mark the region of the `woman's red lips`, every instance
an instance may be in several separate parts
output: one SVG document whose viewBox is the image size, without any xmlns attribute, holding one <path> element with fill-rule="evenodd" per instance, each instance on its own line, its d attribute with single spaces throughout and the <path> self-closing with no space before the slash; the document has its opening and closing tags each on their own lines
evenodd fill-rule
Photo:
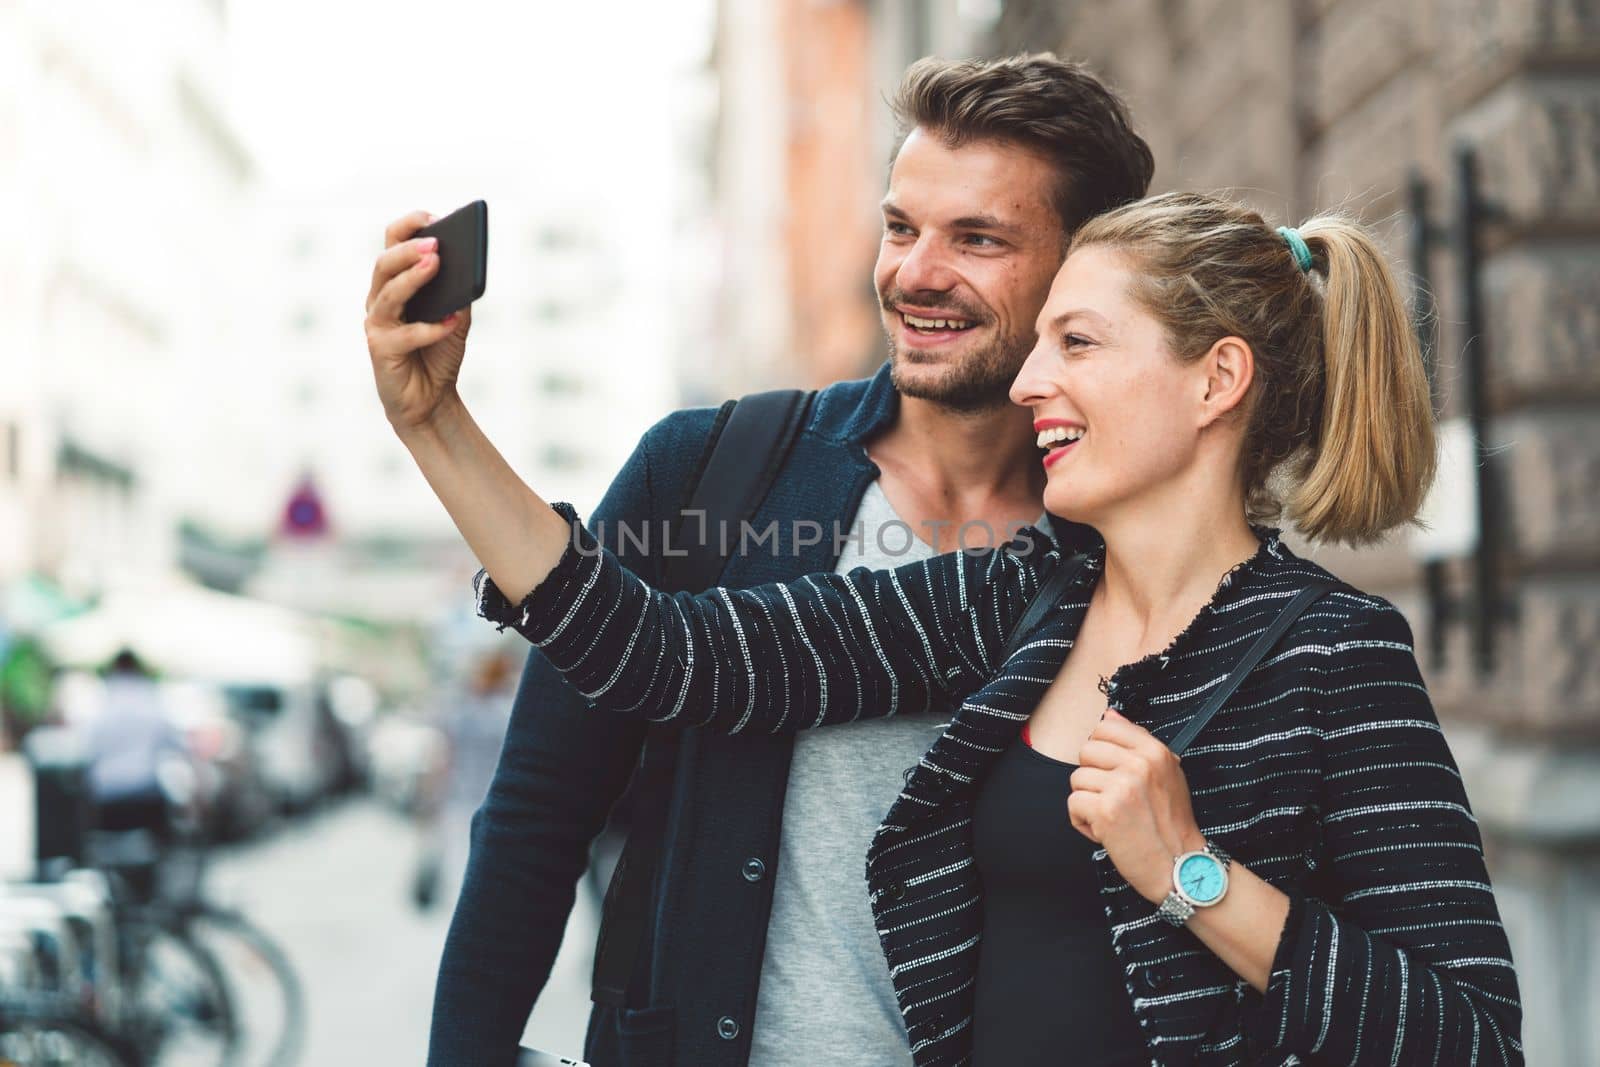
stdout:
<svg viewBox="0 0 1600 1067">
<path fill-rule="evenodd" d="M 1070 450 L 1077 445 L 1079 441 L 1070 441 L 1050 449 L 1042 459 L 1043 467 L 1047 469 L 1061 458 Z"/>
</svg>

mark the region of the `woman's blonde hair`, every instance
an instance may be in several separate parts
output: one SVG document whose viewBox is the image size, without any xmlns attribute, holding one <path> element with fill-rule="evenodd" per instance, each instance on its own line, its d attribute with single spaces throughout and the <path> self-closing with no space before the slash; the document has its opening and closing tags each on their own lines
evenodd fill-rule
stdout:
<svg viewBox="0 0 1600 1067">
<path fill-rule="evenodd" d="M 1402 293 L 1376 241 L 1359 224 L 1333 215 L 1317 216 L 1297 228 L 1311 261 L 1304 271 L 1288 240 L 1247 207 L 1210 196 L 1177 192 L 1139 201 L 1090 220 L 1074 236 L 1071 247 L 1104 246 L 1126 254 L 1133 268 L 1132 297 L 1163 325 L 1173 351 L 1183 360 L 1199 359 L 1221 338 L 1235 336 L 1251 345 L 1256 375 L 1243 413 L 1247 421 L 1240 465 L 1250 521 L 1268 521 L 1285 513 L 1301 532 L 1321 542 L 1369 543 L 1397 526 L 1414 521 L 1434 472 L 1435 450 L 1430 388 Z M 1278 473 L 1293 481 L 1282 499 L 1269 486 Z"/>
</svg>

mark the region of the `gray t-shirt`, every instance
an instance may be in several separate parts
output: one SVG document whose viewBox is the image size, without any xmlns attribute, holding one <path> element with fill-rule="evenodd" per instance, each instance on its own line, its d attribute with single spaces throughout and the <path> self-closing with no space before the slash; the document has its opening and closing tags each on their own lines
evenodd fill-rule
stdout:
<svg viewBox="0 0 1600 1067">
<path fill-rule="evenodd" d="M 948 715 L 918 714 L 874 719 L 799 732 L 796 737 L 784 808 L 774 892 L 752 1036 L 751 1067 L 815 1067 L 819 1064 L 870 1063 L 875 1067 L 912 1066 L 909 1044 L 874 926 L 865 883 L 865 857 L 873 834 L 903 786 L 903 771 L 923 757 L 948 721 Z M 842 574 L 859 565 L 886 570 L 933 556 L 935 551 L 898 518 L 876 480 L 868 488 L 855 519 L 865 537 L 846 543 L 835 571 Z"/>
</svg>

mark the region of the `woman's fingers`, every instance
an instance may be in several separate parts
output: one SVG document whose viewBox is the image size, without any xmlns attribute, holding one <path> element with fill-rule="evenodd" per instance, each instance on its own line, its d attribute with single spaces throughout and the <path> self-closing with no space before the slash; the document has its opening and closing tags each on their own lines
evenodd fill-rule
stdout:
<svg viewBox="0 0 1600 1067">
<path fill-rule="evenodd" d="M 374 357 L 389 357 L 406 355 L 436 343 L 451 334 L 459 324 L 459 313 L 439 323 L 411 323 L 385 329 L 382 337 L 368 345 Z"/>
<path fill-rule="evenodd" d="M 1111 772 L 1101 768 L 1081 765 L 1068 777 L 1073 792 L 1101 792 L 1111 780 Z"/>
<path fill-rule="evenodd" d="M 1080 766 L 1112 770 L 1138 758 L 1137 754 L 1127 747 L 1093 734 L 1080 748 L 1079 762 Z"/>
<path fill-rule="evenodd" d="M 418 256 L 414 263 L 390 277 L 380 288 L 369 310 L 369 320 L 382 327 L 401 325 L 405 303 L 436 274 L 439 261 L 438 252 L 424 252 Z"/>
<path fill-rule="evenodd" d="M 1150 754 L 1157 748 L 1165 750 L 1166 746 L 1152 735 L 1149 731 L 1125 718 L 1114 709 L 1109 708 L 1090 736 Z"/>
<path fill-rule="evenodd" d="M 385 249 L 389 248 L 411 238 L 415 232 L 434 221 L 434 216 L 426 211 L 416 210 L 392 222 L 385 228 Z"/>
<path fill-rule="evenodd" d="M 386 248 L 373 265 L 373 284 L 366 294 L 366 314 L 370 315 L 379 308 L 379 300 L 389 283 L 417 269 L 431 255 L 433 263 L 426 270 L 431 270 L 438 266 L 438 239 L 433 237 L 425 237 Z M 390 318 L 389 322 L 400 322 L 400 311 L 405 305 L 405 298 L 395 307 L 382 307 L 383 312 L 394 312 L 394 318 Z"/>
<path fill-rule="evenodd" d="M 1073 793 L 1068 795 L 1068 813 L 1071 826 L 1096 844 L 1103 844 L 1093 827 L 1093 821 L 1098 818 L 1098 796 L 1092 793 Z"/>
</svg>

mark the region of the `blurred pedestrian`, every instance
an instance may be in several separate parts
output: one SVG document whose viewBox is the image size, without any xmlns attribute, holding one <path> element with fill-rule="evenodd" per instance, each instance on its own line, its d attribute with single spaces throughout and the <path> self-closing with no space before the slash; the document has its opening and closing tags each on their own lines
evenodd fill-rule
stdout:
<svg viewBox="0 0 1600 1067">
<path fill-rule="evenodd" d="M 496 767 L 512 708 L 516 665 L 512 650 L 502 644 L 474 653 L 469 662 L 464 686 L 454 687 L 441 705 L 436 721 L 446 742 L 442 757 L 431 767 L 417 812 L 422 832 L 422 850 L 412 889 L 414 903 L 426 911 L 442 896 L 453 901 L 466 867 L 473 814 L 486 795 Z"/>
<path fill-rule="evenodd" d="M 108 831 L 147 830 L 163 841 L 169 837 L 172 769 L 187 763 L 187 753 L 181 734 L 167 716 L 154 675 L 131 649 L 123 649 L 115 655 L 106 669 L 103 707 L 88 728 L 88 781 L 95 808 L 97 827 Z"/>
</svg>

